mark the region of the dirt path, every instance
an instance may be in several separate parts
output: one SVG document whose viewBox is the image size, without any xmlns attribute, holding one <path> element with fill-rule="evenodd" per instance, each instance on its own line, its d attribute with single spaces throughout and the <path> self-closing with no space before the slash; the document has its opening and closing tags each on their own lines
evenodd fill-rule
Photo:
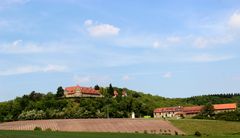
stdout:
<svg viewBox="0 0 240 138">
<path fill-rule="evenodd" d="M 170 122 L 161 120 L 151 119 L 57 119 L 55 120 L 38 120 L 24 121 L 20 121 L 1 123 L 0 126 L 0 130 L 32 130 L 36 127 L 40 127 L 44 130 L 48 128 L 51 128 L 52 130 L 65 131 L 69 131 L 90 132 L 136 132 L 143 133 L 144 131 L 150 133 L 170 133 L 174 135 L 176 131 L 179 134 L 183 134 L 183 132 L 171 124 Z"/>
</svg>

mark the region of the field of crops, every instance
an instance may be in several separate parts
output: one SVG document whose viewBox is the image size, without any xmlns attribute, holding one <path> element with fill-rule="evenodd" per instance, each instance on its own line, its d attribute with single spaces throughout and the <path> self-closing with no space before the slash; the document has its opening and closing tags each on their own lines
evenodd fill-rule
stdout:
<svg viewBox="0 0 240 138">
<path fill-rule="evenodd" d="M 126 133 L 134 133 L 136 132 L 141 133 L 148 132 L 146 133 L 163 134 L 170 134 L 175 135 L 175 133 L 181 134 L 185 134 L 182 131 L 177 128 L 167 121 L 154 119 L 57 119 L 55 120 L 35 120 L 23 121 L 7 122 L 0 124 L 0 130 L 32 130 L 36 127 L 40 127 L 44 130 L 49 128 L 54 131 L 58 131 L 85 132 L 112 132 L 119 133 L 117 132 Z"/>
</svg>

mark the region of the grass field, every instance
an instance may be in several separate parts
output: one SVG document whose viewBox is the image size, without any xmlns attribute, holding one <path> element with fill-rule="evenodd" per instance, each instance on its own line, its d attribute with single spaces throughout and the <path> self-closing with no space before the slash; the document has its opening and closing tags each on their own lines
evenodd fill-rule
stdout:
<svg viewBox="0 0 240 138">
<path fill-rule="evenodd" d="M 183 120 L 170 120 L 174 125 L 183 131 L 188 135 L 192 135 L 196 132 L 194 131 L 198 131 L 205 135 L 214 136 L 226 136 L 235 135 L 240 138 L 240 122 L 221 121 L 213 120 L 203 120 L 189 119 L 185 119 Z"/>
<path fill-rule="evenodd" d="M 92 133 L 74 132 L 45 132 L 27 131 L 0 131 L 0 138 L 196 138 L 196 136 L 165 136 L 154 134 L 143 134 L 125 133 Z M 237 138 L 240 136 L 208 136 L 207 138 L 230 138 Z"/>
</svg>

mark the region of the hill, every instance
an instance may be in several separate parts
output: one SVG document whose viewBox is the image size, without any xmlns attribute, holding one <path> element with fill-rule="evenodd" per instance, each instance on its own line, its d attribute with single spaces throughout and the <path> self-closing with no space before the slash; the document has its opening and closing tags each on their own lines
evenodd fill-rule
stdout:
<svg viewBox="0 0 240 138">
<path fill-rule="evenodd" d="M 199 105 L 203 105 L 209 103 L 223 103 L 236 102 L 240 103 L 240 94 L 229 94 L 197 96 L 188 98 L 165 98 L 160 96 L 156 96 L 149 94 L 145 94 L 141 92 L 137 92 L 132 90 L 124 89 L 127 93 L 127 97 L 120 96 L 121 94 L 115 98 L 113 98 L 113 88 L 120 93 L 124 90 L 116 87 L 112 88 L 108 87 L 106 88 L 100 88 L 100 92 L 104 95 L 104 97 L 90 98 L 65 98 L 61 97 L 61 95 L 50 92 L 46 94 L 34 91 L 27 95 L 21 96 L 23 97 L 18 97 L 13 100 L 8 101 L 0 103 L 0 122 L 8 121 L 25 120 L 50 119 L 63 119 L 86 118 L 127 118 L 131 117 L 132 112 L 135 112 L 136 117 L 151 116 L 153 115 L 153 110 L 158 107 L 176 106 Z"/>
</svg>

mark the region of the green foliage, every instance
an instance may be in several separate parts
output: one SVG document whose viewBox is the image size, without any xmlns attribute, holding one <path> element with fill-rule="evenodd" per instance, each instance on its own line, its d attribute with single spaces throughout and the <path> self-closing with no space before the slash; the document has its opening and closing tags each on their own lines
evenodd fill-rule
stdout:
<svg viewBox="0 0 240 138">
<path fill-rule="evenodd" d="M 46 117 L 46 113 L 43 111 L 42 110 L 38 111 L 34 110 L 30 110 L 32 111 L 23 111 L 18 117 L 19 120 L 34 120 L 45 119 Z"/>
<path fill-rule="evenodd" d="M 195 96 L 188 98 L 184 99 L 185 102 L 190 104 L 197 105 L 205 105 L 210 103 L 213 104 L 218 104 L 231 103 L 235 102 L 239 104 L 237 105 L 240 106 L 240 93 L 227 93 L 225 94 L 215 94 L 199 96 Z"/>
<path fill-rule="evenodd" d="M 198 131 L 196 131 L 194 135 L 199 137 L 203 135 Z"/>
<path fill-rule="evenodd" d="M 35 126 L 34 131 L 42 131 L 42 128 L 40 127 L 36 127 Z"/>
<path fill-rule="evenodd" d="M 57 88 L 56 98 L 57 97 L 63 97 L 64 95 L 64 90 L 61 86 Z"/>
<path fill-rule="evenodd" d="M 47 128 L 46 130 L 45 128 L 45 131 L 50 132 L 53 130 L 51 128 Z"/>
<path fill-rule="evenodd" d="M 94 88 L 96 90 L 100 90 L 100 87 L 97 85 L 95 85 Z"/>
<path fill-rule="evenodd" d="M 231 121 L 240 121 L 240 111 L 238 110 L 236 111 L 228 112 L 224 112 L 216 114 L 214 117 L 216 120 L 220 120 Z"/>
<path fill-rule="evenodd" d="M 203 109 L 200 114 L 197 114 L 199 115 L 192 117 L 195 119 L 214 119 L 215 117 L 214 118 L 215 115 L 213 105 L 209 103 L 210 104 L 205 105 Z"/>
<path fill-rule="evenodd" d="M 107 89 L 109 97 L 112 97 L 114 94 L 114 90 L 112 86 L 112 84 L 110 84 L 108 89 Z"/>
</svg>

